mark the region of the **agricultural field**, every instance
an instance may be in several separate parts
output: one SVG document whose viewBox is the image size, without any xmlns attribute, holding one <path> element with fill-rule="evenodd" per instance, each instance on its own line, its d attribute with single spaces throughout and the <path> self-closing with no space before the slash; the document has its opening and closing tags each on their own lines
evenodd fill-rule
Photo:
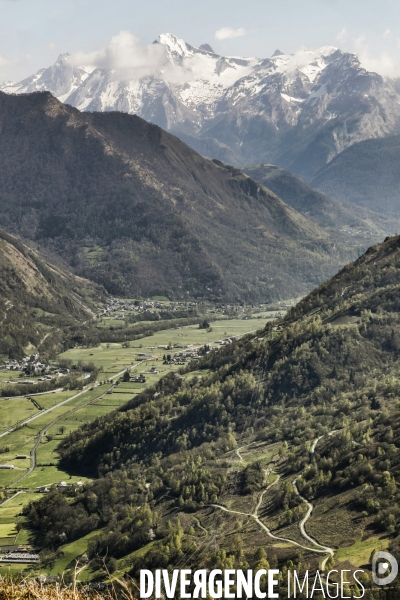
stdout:
<svg viewBox="0 0 400 600">
<path fill-rule="evenodd" d="M 136 342 L 101 344 L 95 348 L 74 348 L 64 353 L 60 356 L 74 361 L 93 362 L 96 367 L 104 369 L 99 375 L 99 379 L 107 379 L 129 368 L 132 375 L 144 372 L 153 366 L 160 370 L 159 376 L 149 376 L 148 384 L 152 384 L 171 369 L 178 368 L 172 365 L 162 366 L 163 355 L 176 353 L 184 349 L 177 346 L 199 347 L 209 343 L 213 349 L 219 347 L 218 341 L 239 336 L 262 328 L 266 322 L 266 318 L 258 318 L 249 320 L 242 319 L 220 320 L 210 323 L 210 328 L 201 330 L 197 324 L 157 332 Z M 136 393 L 142 390 L 142 386 L 138 385 L 133 388 Z"/>
<path fill-rule="evenodd" d="M 0 411 L 2 418 L 0 435 L 0 464 L 12 464 L 15 468 L 8 470 L 0 470 L 0 489 L 6 489 L 8 494 L 21 493 L 0 506 L 0 547 L 12 543 L 29 544 L 28 532 L 24 529 L 17 531 L 17 523 L 22 520 L 21 510 L 28 502 L 40 498 L 39 488 L 46 487 L 65 481 L 68 485 L 88 481 L 83 477 L 71 475 L 60 468 L 57 448 L 61 440 L 72 431 L 83 425 L 122 406 L 147 387 L 152 385 L 169 372 L 181 369 L 181 364 L 164 364 L 164 356 L 190 351 L 208 344 L 213 348 L 218 348 L 225 339 L 240 336 L 265 326 L 266 318 L 248 319 L 227 319 L 210 322 L 208 329 L 200 329 L 197 324 L 176 328 L 171 324 L 171 329 L 159 332 L 135 342 L 102 344 L 93 348 L 80 347 L 68 350 L 59 356 L 75 362 L 93 362 L 100 371 L 96 381 L 82 390 L 56 391 L 35 396 L 35 400 L 43 410 L 44 414 L 26 397 L 10 399 L 0 399 Z M 63 555 L 52 568 L 55 573 L 62 570 L 84 551 L 87 545 L 87 538 L 63 547 Z M 127 368 L 132 376 L 145 374 L 146 383 L 122 382 L 121 377 Z M 10 373 L 1 373 L 0 381 L 9 379 Z M 194 370 L 188 377 L 197 377 L 201 373 Z M 6 429 L 18 425 L 17 429 L 7 433 Z M 32 469 L 32 451 L 35 463 Z M 82 580 L 87 576 L 84 571 L 81 576 Z M 18 381 L 18 374 L 14 374 L 14 379 Z M 156 372 L 149 373 L 152 366 Z M 16 455 L 26 456 L 17 459 Z"/>
<path fill-rule="evenodd" d="M 7 384 L 9 380 L 12 380 L 16 382 L 22 373 L 21 371 L 0 370 L 0 385 L 1 385 L 7 382 Z"/>
<path fill-rule="evenodd" d="M 0 390 L 11 383 L 17 383 L 20 379 L 22 375 L 24 375 L 22 371 L 18 371 L 0 370 Z"/>
<path fill-rule="evenodd" d="M 0 399 L 0 411 L 2 418 L 1 417 L 0 433 L 19 422 L 30 417 L 39 411 L 28 398 L 6 399 Z"/>
</svg>

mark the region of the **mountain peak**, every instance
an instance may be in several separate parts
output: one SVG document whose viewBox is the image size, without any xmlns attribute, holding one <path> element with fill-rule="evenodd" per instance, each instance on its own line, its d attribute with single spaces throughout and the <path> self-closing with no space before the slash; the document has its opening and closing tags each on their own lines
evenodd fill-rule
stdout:
<svg viewBox="0 0 400 600">
<path fill-rule="evenodd" d="M 191 47 L 183 39 L 178 37 L 173 34 L 169 33 L 164 33 L 157 38 L 156 43 L 166 46 L 169 51 L 173 54 L 178 55 L 182 57 L 191 54 Z"/>
<path fill-rule="evenodd" d="M 272 55 L 272 57 L 274 57 L 283 55 L 285 54 L 278 49 L 276 49 Z"/>
<path fill-rule="evenodd" d="M 56 62 L 59 63 L 59 62 L 63 62 L 68 59 L 71 55 L 71 54 L 67 52 L 68 53 L 61 53 L 58 57 Z"/>
<path fill-rule="evenodd" d="M 342 53 L 342 51 L 338 50 L 340 49 L 334 46 L 323 46 L 316 51 L 316 53 L 322 56 L 330 56 L 335 53 L 340 52 L 341 55 Z"/>
<path fill-rule="evenodd" d="M 215 53 L 213 49 L 209 44 L 205 43 L 206 44 L 201 44 L 199 48 L 201 50 L 212 53 Z"/>
</svg>

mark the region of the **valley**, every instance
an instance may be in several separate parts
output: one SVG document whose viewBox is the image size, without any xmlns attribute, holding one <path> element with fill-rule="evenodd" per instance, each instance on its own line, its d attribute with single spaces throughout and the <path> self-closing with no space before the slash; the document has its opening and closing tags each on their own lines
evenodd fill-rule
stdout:
<svg viewBox="0 0 400 600">
<path fill-rule="evenodd" d="M 0 600 L 135 600 L 142 570 L 239 571 L 278 570 L 279 597 L 291 597 L 290 576 L 295 571 L 320 584 L 315 596 L 303 590 L 293 597 L 328 598 L 346 572 L 341 597 L 394 600 L 400 595 L 400 578 L 382 587 L 374 572 L 377 551 L 389 552 L 394 562 L 378 565 L 392 571 L 400 556 L 400 73 L 384 51 L 385 65 L 369 57 L 369 45 L 345 29 L 325 46 L 294 51 L 290 41 L 267 57 L 231 55 L 229 48 L 257 47 L 259 22 L 254 29 L 223 27 L 213 33 L 217 51 L 209 44 L 193 45 L 167 32 L 145 47 L 128 29 L 120 30 L 102 50 L 88 28 L 86 51 L 60 54 L 55 63 L 23 79 L 0 84 Z M 8 58 L 0 52 L 0 71 L 33 72 L 33 57 Z M 40 60 L 49 60 L 70 41 L 69 37 L 41 49 Z M 272 3 L 268 8 L 268 35 L 263 35 L 263 49 L 275 39 L 269 20 L 280 7 Z M 269 597 L 268 573 L 260 577 L 261 590 Z M 389 27 L 380 37 L 388 46 L 395 39 Z M 4 3 L 4 13 L 13 9 L 14 3 Z M 170 5 L 171 23 L 178 22 Z"/>
<path fill-rule="evenodd" d="M 78 559 L 81 582 L 106 580 L 129 576 L 136 578 L 141 568 L 260 568 L 264 565 L 279 566 L 283 590 L 288 570 L 364 569 L 363 586 L 370 587 L 369 555 L 378 547 L 397 552 L 396 484 L 398 468 L 397 361 L 398 316 L 396 311 L 400 238 L 394 237 L 375 247 L 298 303 L 294 303 L 286 315 L 265 323 L 266 308 L 254 307 L 254 318 L 213 320 L 205 330 L 194 325 L 158 332 L 139 341 L 68 349 L 62 359 L 92 361 L 100 370 L 94 387 L 30 425 L 29 435 L 23 428 L 6 436 L 14 452 L 30 453 L 41 431 L 44 436 L 36 451 L 37 463 L 33 472 L 0 473 L 9 495 L 22 490 L 29 496 L 38 486 L 49 486 L 38 503 L 28 506 L 21 516 L 22 493 L 9 501 L 19 506 L 0 507 L 0 518 L 6 538 L 19 521 L 21 540 L 41 550 L 41 571 L 51 575 L 64 571 L 68 580 Z M 193 363 L 176 365 L 166 358 L 171 346 L 178 355 L 186 343 L 216 348 Z M 223 346 L 216 342 L 237 337 Z M 144 374 L 145 384 L 134 381 Z M 359 589 L 350 583 L 347 592 Z M 51 488 L 62 480 L 67 485 Z M 29 460 L 19 468 L 29 469 Z"/>
<path fill-rule="evenodd" d="M 61 440 L 77 428 L 117 409 L 170 372 L 178 372 L 184 360 L 182 348 L 219 347 L 225 338 L 230 340 L 260 328 L 264 325 L 269 314 L 276 315 L 276 311 L 264 311 L 263 317 L 253 317 L 249 311 L 247 319 L 233 319 L 225 318 L 214 322 L 210 320 L 208 329 L 199 329 L 198 325 L 174 328 L 175 322 L 171 322 L 171 329 L 157 332 L 150 337 L 143 337 L 139 342 L 102 344 L 93 348 L 74 348 L 59 355 L 59 360 L 78 362 L 92 362 L 99 371 L 98 380 L 87 385 L 79 392 L 58 390 L 32 396 L 42 410 L 38 411 L 28 397 L 0 399 L 0 412 L 8 415 L 0 434 L 0 465 L 13 465 L 12 469 L 0 469 L 0 487 L 6 490 L 8 499 L 0 507 L 0 535 L 0 547 L 17 546 L 26 547 L 29 537 L 25 529 L 19 529 L 22 522 L 21 511 L 30 501 L 37 500 L 64 480 L 68 489 L 76 485 L 82 485 L 91 480 L 85 477 L 71 475 L 60 467 L 57 447 Z M 163 364 L 165 354 L 177 355 L 180 359 L 177 363 Z M 65 555 L 55 563 L 51 571 L 58 573 L 65 562 Z M 131 382 L 124 382 L 122 375 L 128 370 L 131 376 Z M 192 369 L 188 376 L 196 377 L 201 374 Z M 17 565 L 13 569 L 29 569 L 29 565 Z M 144 376 L 146 381 L 136 383 L 134 378 Z M 112 317 L 106 317 L 108 326 L 112 325 Z M 9 567 L 0 566 L 0 572 L 6 572 Z M 15 372 L 12 379 L 17 382 L 19 373 Z M 66 565 L 74 560 L 72 553 Z M 165 306 L 170 304 L 162 301 Z"/>
</svg>

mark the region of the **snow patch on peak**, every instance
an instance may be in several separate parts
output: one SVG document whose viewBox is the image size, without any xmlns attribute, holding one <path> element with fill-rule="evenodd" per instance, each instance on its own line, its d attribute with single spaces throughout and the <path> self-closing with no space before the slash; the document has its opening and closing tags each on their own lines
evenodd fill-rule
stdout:
<svg viewBox="0 0 400 600">
<path fill-rule="evenodd" d="M 155 43 L 163 44 L 172 54 L 182 57 L 190 56 L 194 53 L 192 47 L 187 44 L 183 39 L 176 36 L 170 33 L 160 34 Z"/>
<path fill-rule="evenodd" d="M 342 54 L 342 50 L 341 52 L 337 47 L 333 46 L 323 46 L 315 51 L 316 54 L 320 56 L 327 57 L 332 55 L 339 51 L 341 55 Z"/>
</svg>

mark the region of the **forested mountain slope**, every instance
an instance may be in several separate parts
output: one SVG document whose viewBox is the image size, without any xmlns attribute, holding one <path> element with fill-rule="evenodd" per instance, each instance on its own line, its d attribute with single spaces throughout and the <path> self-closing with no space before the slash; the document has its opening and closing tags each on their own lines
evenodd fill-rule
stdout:
<svg viewBox="0 0 400 600">
<path fill-rule="evenodd" d="M 339 185 L 337 178 L 332 184 L 330 196 L 312 187 L 295 175 L 275 165 L 261 164 L 263 165 L 252 165 L 243 167 L 244 172 L 257 181 L 261 183 L 276 194 L 287 204 L 302 214 L 313 219 L 322 227 L 350 231 L 356 236 L 368 233 L 378 235 L 384 232 L 393 234 L 400 230 L 400 219 L 383 215 L 380 211 L 375 212 L 359 205 L 355 207 L 353 203 L 347 201 L 346 194 L 340 192 L 340 202 L 335 197 L 336 189 L 344 183 L 339 175 Z"/>
<path fill-rule="evenodd" d="M 354 204 L 358 207 L 366 208 L 390 217 L 399 218 L 400 212 L 400 136 L 396 135 L 378 139 L 368 140 L 355 144 L 344 151 L 317 173 L 312 181 L 312 185 L 337 199 Z"/>
<path fill-rule="evenodd" d="M 50 264 L 12 235 L 0 230 L 0 355 L 16 358 L 24 355 L 24 349 L 30 345 L 34 348 L 40 348 L 40 352 L 53 350 L 55 344 L 58 351 L 62 348 L 60 342 L 67 328 L 92 319 L 94 303 L 106 295 L 97 285 Z"/>
<path fill-rule="evenodd" d="M 359 247 L 338 244 L 329 234 L 282 202 L 277 196 L 236 169 L 203 158 L 175 137 L 135 116 L 119 113 L 84 113 L 62 104 L 47 92 L 18 96 L 0 93 L 0 215 L 4 227 L 61 255 L 82 275 L 105 285 L 109 292 L 135 296 L 167 295 L 172 297 L 205 296 L 235 300 L 257 298 L 267 299 L 302 294 L 334 272 L 341 264 L 358 254 Z"/>
<path fill-rule="evenodd" d="M 254 554 L 255 544 L 266 545 L 269 559 L 283 568 L 288 558 L 297 565 L 314 564 L 322 549 L 304 542 L 299 525 L 307 510 L 298 492 L 315 506 L 306 528 L 318 543 L 332 548 L 336 569 L 358 564 L 349 551 L 360 537 L 372 547 L 383 543 L 397 554 L 400 531 L 400 495 L 397 484 L 400 476 L 400 415 L 398 403 L 400 368 L 400 237 L 392 237 L 367 252 L 305 298 L 281 322 L 205 356 L 195 367 L 212 371 L 202 377 L 190 377 L 189 370 L 165 378 L 123 408 L 72 433 L 60 446 L 63 465 L 74 472 L 100 474 L 100 478 L 69 502 L 56 492 L 26 512 L 38 544 L 57 549 L 62 531 L 70 541 L 103 526 L 102 533 L 90 543 L 91 556 L 122 557 L 142 547 L 141 555 L 132 554 L 129 564 L 133 575 L 144 565 L 152 567 L 174 566 L 193 545 L 202 549 L 204 533 L 195 520 L 218 532 L 218 547 L 212 552 L 195 554 L 191 560 L 192 568 L 206 567 L 233 568 L 258 564 Z M 281 546 L 260 527 L 260 519 L 290 546 Z M 220 506 L 227 512 L 235 509 L 243 514 L 236 526 L 231 515 L 222 515 Z M 151 545 L 148 536 L 149 528 L 156 532 Z M 173 513 L 180 520 L 166 526 Z M 190 531 L 183 528 L 182 523 L 192 524 Z M 231 536 L 235 530 L 238 536 L 234 544 Z M 254 513 L 262 516 L 254 524 Z"/>
</svg>

